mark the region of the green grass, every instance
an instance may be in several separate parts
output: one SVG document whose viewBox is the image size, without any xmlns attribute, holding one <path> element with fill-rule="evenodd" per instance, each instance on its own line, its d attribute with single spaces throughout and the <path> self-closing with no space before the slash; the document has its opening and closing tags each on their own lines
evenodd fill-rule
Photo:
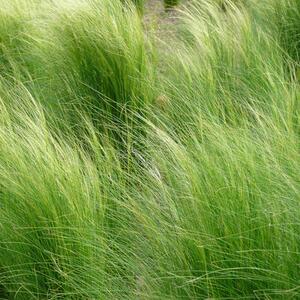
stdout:
<svg viewBox="0 0 300 300">
<path fill-rule="evenodd" d="M 25 0 L 8 2 L 0 0 L 0 299 L 237 299 L 299 299 L 299 291 L 300 143 L 300 96 L 298 22 L 299 5 L 297 1 L 247 1 L 227 2 L 225 12 L 215 0 L 195 0 L 179 13 L 177 37 L 169 36 L 163 48 L 154 33 L 145 31 L 140 14 L 132 4 L 106 0 L 42 1 Z"/>
<path fill-rule="evenodd" d="M 180 3 L 180 1 L 178 0 L 164 0 L 164 6 L 166 10 L 170 9 L 174 7 Z"/>
<path fill-rule="evenodd" d="M 145 0 L 131 0 L 138 10 L 139 12 L 143 13 L 145 4 Z"/>
</svg>

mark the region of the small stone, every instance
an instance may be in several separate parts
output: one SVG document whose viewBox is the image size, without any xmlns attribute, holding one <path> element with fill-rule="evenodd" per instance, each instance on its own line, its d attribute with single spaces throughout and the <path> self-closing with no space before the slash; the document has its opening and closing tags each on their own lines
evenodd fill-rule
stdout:
<svg viewBox="0 0 300 300">
<path fill-rule="evenodd" d="M 158 108 L 162 110 L 166 110 L 169 104 L 170 100 L 168 96 L 164 95 L 159 95 L 156 100 L 155 103 Z"/>
</svg>

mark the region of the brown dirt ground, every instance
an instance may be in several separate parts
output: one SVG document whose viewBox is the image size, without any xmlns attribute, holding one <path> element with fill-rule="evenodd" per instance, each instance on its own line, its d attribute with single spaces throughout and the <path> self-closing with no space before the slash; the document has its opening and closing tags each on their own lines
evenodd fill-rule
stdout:
<svg viewBox="0 0 300 300">
<path fill-rule="evenodd" d="M 144 14 L 144 23 L 148 30 L 152 30 L 151 29 L 158 33 L 159 38 L 163 40 L 167 37 L 168 41 L 170 37 L 174 35 L 176 25 L 178 24 L 178 13 L 176 9 L 172 10 L 166 12 L 164 9 L 163 0 L 147 0 L 146 2 Z"/>
</svg>

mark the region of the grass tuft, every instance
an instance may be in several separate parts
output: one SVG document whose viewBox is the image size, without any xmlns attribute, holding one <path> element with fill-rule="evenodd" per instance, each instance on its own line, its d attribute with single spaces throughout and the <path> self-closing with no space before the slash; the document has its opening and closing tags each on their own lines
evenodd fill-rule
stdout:
<svg viewBox="0 0 300 300">
<path fill-rule="evenodd" d="M 223 10 L 218 0 L 195 0 L 175 12 L 174 36 L 160 29 L 156 32 L 143 25 L 142 14 L 134 7 L 144 3 L 104 0 L 42 1 L 32 0 L 0 1 L 0 299 L 150 299 L 299 299 L 299 273 L 300 241 L 299 237 L 300 103 L 298 32 L 298 1 L 227 1 Z"/>
</svg>

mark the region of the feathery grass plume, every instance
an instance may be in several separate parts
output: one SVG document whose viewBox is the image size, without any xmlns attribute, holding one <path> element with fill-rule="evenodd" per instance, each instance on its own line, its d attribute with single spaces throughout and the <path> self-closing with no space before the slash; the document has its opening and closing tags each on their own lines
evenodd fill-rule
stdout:
<svg viewBox="0 0 300 300">
<path fill-rule="evenodd" d="M 0 56 L 1 64 L 0 71 L 2 76 L 14 83 L 18 81 L 23 83 L 31 92 L 34 96 L 42 101 L 45 106 L 53 107 L 55 105 L 59 106 L 54 98 L 63 98 L 66 93 L 57 93 L 61 90 L 70 90 L 67 85 L 59 90 L 57 81 L 62 85 L 61 77 L 58 81 L 58 70 L 54 68 L 50 53 L 49 49 L 54 47 L 51 44 L 49 25 L 49 20 L 54 19 L 49 8 L 50 3 L 42 2 L 38 0 L 19 0 L 5 1 L 0 0 L 0 29 L 1 33 L 0 44 Z M 66 118 L 67 114 L 63 116 Z"/>
<path fill-rule="evenodd" d="M 295 73 L 300 62 L 300 50 L 299 41 L 300 27 L 298 22 L 300 15 L 300 8 L 299 1 L 289 0 L 286 1 L 282 0 L 277 1 L 263 0 L 262 1 L 250 0 L 247 5 L 248 9 L 253 15 L 255 22 L 276 41 L 281 48 L 283 52 L 286 63 L 285 69 L 289 80 L 291 75 L 295 78 Z"/>
<path fill-rule="evenodd" d="M 168 10 L 174 7 L 179 4 L 180 1 L 178 0 L 164 0 L 164 6 L 166 10 Z"/>
<path fill-rule="evenodd" d="M 143 211 L 151 212 L 155 219 L 145 225 L 148 239 L 156 246 L 153 266 L 160 266 L 153 272 L 157 288 L 166 299 L 245 298 L 290 298 L 299 297 L 296 262 L 299 258 L 299 246 L 297 218 L 299 209 L 298 198 L 300 186 L 297 177 L 300 164 L 299 149 L 299 86 L 294 82 L 287 82 L 284 70 L 285 61 L 276 38 L 270 36 L 267 28 L 262 27 L 246 9 L 229 6 L 225 15 L 213 1 L 199 1 L 184 16 L 190 40 L 177 48 L 178 53 L 169 63 L 171 72 L 166 71 L 168 104 L 167 112 L 159 116 L 160 129 L 154 128 L 154 137 L 149 138 L 152 167 L 149 171 L 153 178 L 149 183 L 149 192 L 157 202 L 146 202 Z M 144 275 L 144 287 L 151 285 L 151 279 Z M 166 115 L 166 123 L 161 122 Z"/>
<path fill-rule="evenodd" d="M 225 13 L 216 0 L 195 0 L 182 14 L 183 29 L 181 38 L 172 43 L 172 50 L 164 54 L 158 70 L 152 58 L 154 50 L 144 34 L 139 14 L 132 4 L 106 0 L 71 0 L 65 1 L 15 0 L 24 10 L 9 10 L 18 26 L 9 26 L 4 12 L 13 2 L 0 1 L 2 43 L 10 54 L 2 57 L 6 75 L 0 78 L 0 299 L 139 299 L 299 299 L 299 259 L 300 129 L 299 82 L 286 74 L 287 55 L 282 52 L 279 11 L 271 0 L 249 0 L 246 5 L 236 5 L 228 0 Z M 117 131 L 123 144 L 122 152 L 111 137 L 111 131 Z M 15 67 L 14 71 L 7 62 L 8 56 Z M 293 1 L 277 2 L 284 7 Z M 147 109 L 153 98 L 155 107 Z M 49 110 L 54 102 L 58 109 Z M 69 128 L 71 124 L 81 129 Z M 282 13 L 286 21 L 286 9 Z M 154 82 L 155 72 L 159 78 Z"/>
<path fill-rule="evenodd" d="M 97 124 L 104 124 L 109 127 L 104 120 L 113 122 L 112 126 L 121 127 L 123 122 L 131 123 L 133 118 L 132 112 L 144 114 L 152 100 L 153 65 L 151 59 L 151 46 L 143 31 L 140 17 L 130 2 L 125 6 L 119 1 L 92 1 L 78 0 L 75 7 L 64 6 L 59 1 L 53 12 L 56 16 L 50 26 L 53 33 L 50 50 L 54 53 L 52 62 L 62 81 L 61 90 L 67 84 L 71 93 L 71 99 L 79 99 L 81 107 L 90 113 Z"/>
<path fill-rule="evenodd" d="M 153 49 L 148 37 L 144 34 L 141 19 L 133 4 L 128 1 L 125 6 L 120 1 L 94 0 L 59 1 L 45 2 L 24 0 L 4 3 L 0 11 L 2 15 L 0 27 L 3 31 L 1 43 L 3 66 L 3 72 L 24 82 L 37 99 L 50 109 L 60 124 L 60 127 L 80 127 L 80 116 L 83 111 L 87 112 L 101 130 L 111 131 L 123 143 L 127 138 L 122 132 L 126 122 L 126 130 L 136 125 L 135 115 L 144 114 L 152 100 L 154 72 Z M 68 126 L 66 120 L 70 120 Z"/>
<path fill-rule="evenodd" d="M 33 10 L 35 12 L 35 6 L 32 2 L 30 6 L 29 1 L 13 1 L 0 1 L 0 64 L 1 62 L 0 70 L 1 76 L 12 76 L 20 78 L 30 78 L 29 73 L 28 75 L 30 69 L 34 63 L 31 59 L 29 42 L 30 40 L 30 35 L 33 31 L 33 27 L 31 23 Z"/>
<path fill-rule="evenodd" d="M 238 8 L 232 4 L 225 14 L 220 10 L 218 4 L 213 1 L 197 1 L 184 12 L 182 17 L 185 24 L 185 29 L 182 34 L 186 33 L 188 37 L 183 42 L 174 56 L 170 56 L 166 73 L 167 88 L 166 92 L 172 103 L 167 114 L 170 118 L 170 128 L 182 131 L 186 134 L 191 126 L 197 126 L 198 121 L 201 116 L 221 123 L 240 124 L 251 121 L 256 122 L 252 112 L 254 108 L 265 112 L 277 114 L 280 107 L 283 114 L 285 109 L 282 99 L 290 101 L 289 105 L 294 105 L 294 98 L 289 97 L 289 86 L 285 84 L 284 62 L 281 51 L 275 39 L 270 38 L 268 34 L 262 28 L 255 24 L 252 15 L 246 9 Z M 273 53 L 267 56 L 266 53 Z M 180 111 L 180 118 L 177 116 Z"/>
<path fill-rule="evenodd" d="M 279 31 L 279 38 L 281 47 L 282 47 L 287 55 L 287 59 L 288 71 L 292 73 L 292 77 L 300 82 L 299 72 L 300 68 L 300 21 L 299 23 L 300 15 L 300 5 L 299 1 L 288 0 L 290 1 L 280 1 L 273 4 L 275 7 L 276 12 L 275 17 L 276 24 L 278 25 Z"/>
<path fill-rule="evenodd" d="M 78 295 L 81 285 L 81 293 L 95 297 L 99 297 L 99 291 L 94 290 L 88 291 L 87 282 L 82 282 L 82 274 L 95 279 L 102 278 L 105 248 L 105 243 L 100 233 L 102 227 L 105 204 L 99 202 L 99 213 L 96 209 L 96 201 L 102 201 L 99 190 L 96 186 L 92 187 L 95 181 L 86 181 L 83 174 L 89 174 L 95 177 L 95 167 L 85 159 L 80 152 L 74 150 L 64 142 L 57 142 L 46 126 L 41 108 L 33 102 L 29 95 L 24 94 L 22 99 L 18 98 L 22 102 L 21 107 L 14 107 L 14 111 L 10 112 L 12 121 L 1 125 L 0 137 L 1 141 L 0 151 L 1 185 L 1 229 L 1 263 L 1 283 L 12 297 L 19 299 L 31 299 L 58 297 L 56 295 Z M 96 275 L 88 266 L 92 263 L 98 270 Z M 92 250 L 93 244 L 98 246 L 102 249 L 96 253 Z M 1 102 L 1 112 L 5 109 Z M 100 230 L 97 236 L 95 230 Z M 10 148 L 13 143 L 14 151 Z"/>
<path fill-rule="evenodd" d="M 298 139 L 292 127 L 288 131 L 266 115 L 254 126 L 241 129 L 210 122 L 204 122 L 191 132 L 189 142 L 184 145 L 171 137 L 162 130 L 155 129 L 156 133 L 149 143 L 155 142 L 151 148 L 152 167 L 149 171 L 152 175 L 152 180 L 148 180 L 148 190 L 154 201 L 144 202 L 143 213 L 148 216 L 151 212 L 152 218 L 144 220 L 144 230 L 148 241 L 154 249 L 148 246 L 154 268 L 150 277 L 144 276 L 144 286 L 149 286 L 154 278 L 158 290 L 165 299 L 246 298 L 272 298 L 285 299 L 299 296 L 297 289 L 299 283 L 296 263 L 299 259 L 299 244 L 297 219 L 299 214 L 298 196 L 300 187 L 297 179 L 300 165 Z"/>
<path fill-rule="evenodd" d="M 142 14 L 144 10 L 145 0 L 128 0 L 134 4 L 139 12 L 140 13 Z M 126 3 L 127 2 L 129 1 L 127 0 L 121 0 Z"/>
<path fill-rule="evenodd" d="M 76 299 L 81 298 L 94 299 L 121 298 L 120 294 L 126 295 L 127 284 L 125 278 L 121 281 L 117 276 L 123 272 L 124 266 L 117 266 L 123 262 L 122 254 L 119 263 L 113 247 L 118 250 L 117 237 L 108 239 L 111 230 L 123 230 L 116 225 L 123 223 L 122 208 L 118 210 L 118 203 L 125 193 L 121 169 L 111 147 L 102 148 L 91 128 L 88 139 L 94 152 L 93 157 L 78 146 L 72 136 L 63 140 L 48 127 L 42 108 L 23 87 L 8 90 L 6 97 L 11 99 L 9 107 L 1 99 L 0 106 L 1 119 L 0 124 L 0 229 L 0 284 L 6 295 L 15 299 L 67 299 Z M 3 95 L 10 86 L 1 82 L 1 90 Z M 113 222 L 112 215 L 119 212 L 117 221 Z M 113 204 L 113 214 L 109 212 Z"/>
<path fill-rule="evenodd" d="M 300 5 L 299 1 L 295 0 L 289 0 L 285 1 L 279 1 L 272 4 L 276 11 L 275 16 L 275 21 L 277 24 L 279 29 L 279 33 L 281 45 L 290 57 L 292 59 L 299 65 L 300 63 L 300 25 L 299 21 L 300 17 Z"/>
</svg>

